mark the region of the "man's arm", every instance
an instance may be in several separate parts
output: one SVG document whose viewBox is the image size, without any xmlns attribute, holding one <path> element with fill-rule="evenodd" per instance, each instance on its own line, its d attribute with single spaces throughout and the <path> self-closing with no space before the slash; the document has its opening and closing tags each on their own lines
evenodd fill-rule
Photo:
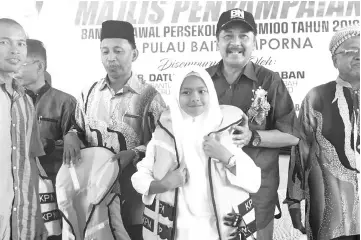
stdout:
<svg viewBox="0 0 361 240">
<path fill-rule="evenodd" d="M 147 113 L 147 122 L 144 130 L 143 144 L 133 149 L 135 153 L 135 157 L 133 159 L 133 165 L 136 165 L 145 155 L 147 143 L 151 140 L 152 134 L 157 126 L 158 125 L 158 121 L 162 113 L 166 108 L 166 105 L 162 97 L 158 92 L 154 97 L 149 106 Z"/>
<path fill-rule="evenodd" d="M 75 108 L 74 115 L 70 118 L 71 122 L 71 126 L 69 131 L 64 135 L 64 146 L 63 161 L 65 164 L 76 163 L 80 158 L 80 148 L 82 143 L 84 144 L 86 143 L 85 134 L 85 113 L 84 108 L 85 96 L 83 92 L 77 102 Z"/>
<path fill-rule="evenodd" d="M 312 93 L 307 95 L 302 104 L 299 115 L 300 131 L 300 139 L 299 144 L 293 147 L 292 146 L 291 155 L 289 166 L 288 178 L 287 191 L 286 198 L 283 203 L 288 204 L 289 211 L 294 228 L 299 229 L 302 233 L 306 232 L 301 220 L 301 209 L 300 202 L 305 199 L 305 184 L 306 180 L 305 173 L 307 166 L 307 160 L 309 157 L 309 150 L 313 140 L 313 134 L 316 123 L 317 124 L 314 120 L 313 110 L 311 100 L 309 96 L 314 96 L 314 93 L 310 92 Z"/>
</svg>

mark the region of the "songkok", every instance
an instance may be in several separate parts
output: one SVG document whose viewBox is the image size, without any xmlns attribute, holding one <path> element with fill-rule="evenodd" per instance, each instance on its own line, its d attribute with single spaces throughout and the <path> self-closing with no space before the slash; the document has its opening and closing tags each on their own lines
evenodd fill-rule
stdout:
<svg viewBox="0 0 361 240">
<path fill-rule="evenodd" d="M 351 25 L 341 29 L 336 32 L 332 38 L 329 47 L 329 49 L 332 55 L 334 55 L 338 47 L 344 42 L 350 38 L 354 37 L 355 36 L 360 36 L 360 25 L 358 24 L 354 24 L 356 25 Z"/>
<path fill-rule="evenodd" d="M 102 23 L 102 26 L 100 40 L 102 41 L 103 39 L 110 38 L 120 38 L 128 40 L 131 43 L 135 45 L 134 29 L 131 23 L 124 21 L 109 20 Z"/>
</svg>

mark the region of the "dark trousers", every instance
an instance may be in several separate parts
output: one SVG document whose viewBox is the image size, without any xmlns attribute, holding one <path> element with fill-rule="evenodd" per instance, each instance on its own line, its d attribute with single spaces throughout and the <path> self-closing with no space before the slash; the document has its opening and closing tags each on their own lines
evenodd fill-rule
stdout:
<svg viewBox="0 0 361 240">
<path fill-rule="evenodd" d="M 51 236 L 46 239 L 48 240 L 62 240 L 62 235 L 58 235 L 60 236 Z"/>
<path fill-rule="evenodd" d="M 125 228 L 128 233 L 128 234 L 131 239 L 132 240 L 143 240 L 142 231 L 143 226 L 141 224 L 137 225 L 125 226 Z"/>
<path fill-rule="evenodd" d="M 343 236 L 336 238 L 330 239 L 333 240 L 360 240 L 360 235 L 353 235 L 351 236 Z"/>
</svg>

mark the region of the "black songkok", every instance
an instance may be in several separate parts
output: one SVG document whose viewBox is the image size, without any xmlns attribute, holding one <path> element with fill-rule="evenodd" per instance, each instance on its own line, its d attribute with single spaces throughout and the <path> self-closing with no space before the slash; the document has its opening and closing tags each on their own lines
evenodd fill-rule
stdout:
<svg viewBox="0 0 361 240">
<path fill-rule="evenodd" d="M 100 40 L 102 41 L 103 39 L 110 38 L 120 38 L 128 40 L 131 43 L 135 45 L 134 29 L 131 23 L 124 21 L 108 20 L 102 23 L 101 35 Z"/>
</svg>

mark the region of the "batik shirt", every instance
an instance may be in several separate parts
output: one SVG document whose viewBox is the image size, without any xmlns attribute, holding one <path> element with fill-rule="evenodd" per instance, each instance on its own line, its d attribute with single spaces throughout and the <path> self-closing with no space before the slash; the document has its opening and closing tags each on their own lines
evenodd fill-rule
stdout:
<svg viewBox="0 0 361 240">
<path fill-rule="evenodd" d="M 39 173 L 36 165 L 35 158 L 44 154 L 37 126 L 34 122 L 34 108 L 30 98 L 25 94 L 25 90 L 14 79 L 12 84 L 13 94 L 6 86 L 2 79 L 0 79 L 0 151 L 1 155 L 0 160 L 0 177 L 1 175 L 0 188 L 1 197 L 0 200 L 0 238 L 4 240 L 14 239 L 33 240 L 41 222 L 40 209 L 38 195 Z"/>
<path fill-rule="evenodd" d="M 292 151 L 288 181 L 288 189 L 286 203 L 292 205 L 306 199 L 306 228 L 308 235 L 308 239 L 326 240 L 344 236 L 360 234 L 358 178 L 359 174 L 360 133 L 359 104 L 359 91 L 353 91 L 350 84 L 339 78 L 337 80 L 314 88 L 308 93 L 302 104 L 299 115 L 299 120 L 301 127 L 301 140 L 298 146 L 294 147 Z"/>
<path fill-rule="evenodd" d="M 83 91 L 76 107 L 75 114 L 76 123 L 75 127 L 80 137 L 84 139 L 87 146 L 95 146 L 108 148 L 115 153 L 125 150 L 134 149 L 138 155 L 129 168 L 122 172 L 120 182 L 122 194 L 125 200 L 131 204 L 130 208 L 137 204 L 141 204 L 141 199 L 139 194 L 133 189 L 130 179 L 131 175 L 136 171 L 135 165 L 141 158 L 145 156 L 146 145 L 150 139 L 161 113 L 165 108 L 165 104 L 161 96 L 154 87 L 139 80 L 134 73 L 122 89 L 115 93 L 109 84 L 108 76 L 105 78 L 93 84 L 90 89 Z M 129 213 L 130 219 L 134 213 Z M 128 221 L 134 222 L 132 219 Z"/>
</svg>

